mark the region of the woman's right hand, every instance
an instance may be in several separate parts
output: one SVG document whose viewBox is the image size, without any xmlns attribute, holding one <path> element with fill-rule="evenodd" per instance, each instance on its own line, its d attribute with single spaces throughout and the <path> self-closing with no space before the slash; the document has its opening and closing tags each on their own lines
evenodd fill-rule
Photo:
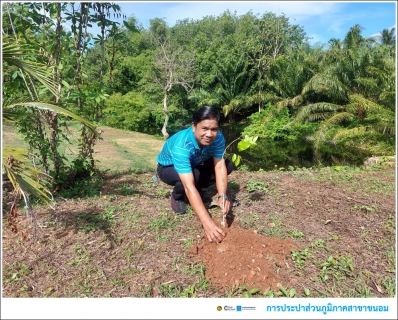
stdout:
<svg viewBox="0 0 398 320">
<path fill-rule="evenodd" d="M 225 235 L 224 231 L 219 227 L 217 225 L 214 221 L 213 219 L 209 218 L 203 225 L 205 230 L 206 236 L 209 242 L 214 242 L 218 243 L 222 241 L 224 239 Z"/>
</svg>

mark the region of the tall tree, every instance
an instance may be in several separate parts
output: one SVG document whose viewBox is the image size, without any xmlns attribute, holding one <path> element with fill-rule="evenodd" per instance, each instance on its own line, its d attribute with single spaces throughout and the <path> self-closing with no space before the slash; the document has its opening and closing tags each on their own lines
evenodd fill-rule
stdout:
<svg viewBox="0 0 398 320">
<path fill-rule="evenodd" d="M 165 118 L 161 131 L 165 140 L 170 136 L 167 131 L 167 127 L 169 119 L 168 102 L 168 97 L 174 86 L 182 86 L 188 94 L 194 87 L 194 76 L 195 72 L 194 53 L 186 51 L 185 48 L 178 45 L 176 40 L 171 37 L 169 30 L 165 22 L 160 19 L 153 19 L 151 22 L 150 31 L 154 42 L 157 47 L 154 59 L 154 81 L 162 88 L 163 94 L 163 110 Z"/>
<path fill-rule="evenodd" d="M 378 34 L 374 36 L 373 35 L 373 39 L 377 41 L 381 44 L 389 46 L 395 46 L 396 42 L 395 27 L 394 27 L 390 29 L 384 29 Z"/>
<path fill-rule="evenodd" d="M 338 153 L 351 152 L 350 156 L 354 158 L 362 154 L 369 155 L 369 151 L 376 154 L 388 149 L 390 139 L 395 136 L 395 122 L 394 112 L 382 100 L 382 91 L 391 91 L 391 87 L 395 85 L 395 62 L 392 66 L 389 54 L 379 46 L 374 47 L 369 40 L 361 36 L 362 26 L 354 25 L 347 33 L 343 41 L 331 39 L 329 51 L 325 53 L 325 58 L 321 70 L 314 75 L 304 86 L 302 91 L 303 103 L 296 116 L 294 122 L 319 122 L 319 127 L 314 137 L 315 154 L 320 158 L 324 154 L 331 154 L 334 149 Z"/>
</svg>

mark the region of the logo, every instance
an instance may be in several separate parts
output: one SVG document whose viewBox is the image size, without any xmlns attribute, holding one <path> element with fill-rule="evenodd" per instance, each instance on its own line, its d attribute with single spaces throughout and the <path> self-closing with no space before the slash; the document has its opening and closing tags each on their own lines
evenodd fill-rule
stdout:
<svg viewBox="0 0 398 320">
<path fill-rule="evenodd" d="M 227 311 L 235 311 L 235 308 L 231 306 L 224 306 L 224 310 Z"/>
<path fill-rule="evenodd" d="M 236 311 L 240 311 L 251 310 L 256 310 L 256 307 L 249 307 L 243 306 L 243 307 L 239 305 L 240 306 L 236 306 Z"/>
<path fill-rule="evenodd" d="M 222 307 L 221 306 L 217 306 L 217 310 L 220 311 L 222 310 Z"/>
</svg>

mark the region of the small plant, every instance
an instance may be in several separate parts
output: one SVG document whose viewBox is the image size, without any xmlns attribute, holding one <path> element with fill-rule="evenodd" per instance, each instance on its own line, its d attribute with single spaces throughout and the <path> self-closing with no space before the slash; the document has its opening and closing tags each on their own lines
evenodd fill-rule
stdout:
<svg viewBox="0 0 398 320">
<path fill-rule="evenodd" d="M 243 151 L 253 147 L 256 146 L 256 142 L 258 138 L 258 136 L 251 137 L 251 136 L 246 135 L 243 140 L 239 141 L 239 142 L 237 146 L 238 147 L 238 151 Z M 232 154 L 231 161 L 236 165 L 234 166 L 238 167 L 241 161 L 241 156 L 236 154 Z M 238 138 L 231 142 L 226 148 L 226 149 L 236 141 L 242 138 Z"/>
<path fill-rule="evenodd" d="M 391 297 L 395 297 L 396 293 L 396 278 L 394 277 L 389 277 L 382 280 L 381 283 L 387 291 L 388 295 Z"/>
<path fill-rule="evenodd" d="M 162 188 L 158 188 L 156 191 L 156 195 L 159 196 L 168 196 L 170 192 L 171 191 Z"/>
<path fill-rule="evenodd" d="M 264 182 L 248 182 L 247 186 L 247 190 L 248 192 L 252 192 L 257 190 L 258 191 L 263 191 L 264 193 L 268 193 L 268 184 Z"/>
<path fill-rule="evenodd" d="M 316 240 L 314 243 L 311 243 L 311 247 L 313 248 L 317 247 L 315 248 L 322 248 L 326 250 L 328 253 L 331 249 L 329 247 L 325 246 L 325 241 L 321 239 Z"/>
<path fill-rule="evenodd" d="M 346 279 L 346 276 L 351 277 L 354 275 L 353 272 L 354 269 L 351 257 L 343 256 L 335 258 L 333 256 L 329 256 L 326 262 L 320 264 L 321 270 L 319 277 L 323 283 L 328 280 L 331 274 L 336 280 L 342 280 Z"/>
<path fill-rule="evenodd" d="M 295 296 L 296 292 L 297 291 L 293 288 L 289 290 L 285 289 L 284 287 L 280 286 L 279 289 L 285 297 L 289 298 L 293 298 Z"/>
<path fill-rule="evenodd" d="M 300 239 L 304 238 L 304 233 L 300 231 L 294 230 L 290 230 L 289 232 L 292 238 Z"/>
<path fill-rule="evenodd" d="M 128 183 L 124 183 L 122 187 L 120 192 L 121 192 L 122 195 L 132 195 L 134 191 L 134 187 Z"/>
<path fill-rule="evenodd" d="M 305 250 L 297 250 L 299 251 L 292 250 L 291 258 L 300 269 L 304 268 L 304 263 L 307 259 L 312 257 L 312 254 L 310 253 L 308 248 L 303 249 Z"/>
<path fill-rule="evenodd" d="M 188 248 L 192 247 L 194 243 L 194 239 L 193 238 L 189 238 L 187 239 L 182 239 L 181 242 L 182 240 L 182 245 L 187 248 Z"/>
</svg>

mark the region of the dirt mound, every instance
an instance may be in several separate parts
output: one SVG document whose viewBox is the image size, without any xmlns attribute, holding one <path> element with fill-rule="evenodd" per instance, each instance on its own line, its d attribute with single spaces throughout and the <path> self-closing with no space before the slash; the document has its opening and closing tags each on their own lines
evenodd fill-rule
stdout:
<svg viewBox="0 0 398 320">
<path fill-rule="evenodd" d="M 232 224 L 231 226 L 224 228 L 227 234 L 223 241 L 219 244 L 206 241 L 199 245 L 192 248 L 191 253 L 198 254 L 206 267 L 205 277 L 222 292 L 231 288 L 237 288 L 244 285 L 249 289 L 255 288 L 265 291 L 272 289 L 277 291 L 279 286 L 286 287 L 291 285 L 291 283 L 282 283 L 289 278 L 289 257 L 292 250 L 298 250 L 299 246 L 290 239 L 273 238 L 260 235 L 253 229 L 242 229 Z"/>
</svg>

